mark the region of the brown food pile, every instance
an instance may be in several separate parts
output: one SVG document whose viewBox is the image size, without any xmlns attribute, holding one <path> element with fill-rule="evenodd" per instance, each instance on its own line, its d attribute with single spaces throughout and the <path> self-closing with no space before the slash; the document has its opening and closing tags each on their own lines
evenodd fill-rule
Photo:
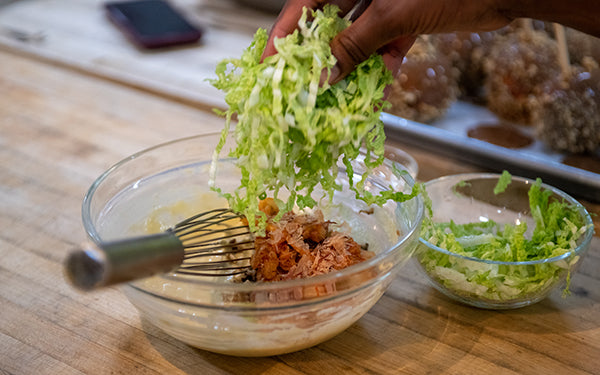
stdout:
<svg viewBox="0 0 600 375">
<path fill-rule="evenodd" d="M 544 96 L 548 92 L 549 88 L 560 75 L 561 71 L 558 61 L 558 48 L 556 42 L 545 33 L 541 31 L 527 30 L 519 30 L 505 36 L 496 42 L 492 47 L 484 65 L 486 76 L 484 84 L 489 109 L 503 119 L 526 125 L 535 123 L 538 119 Z"/>
<path fill-rule="evenodd" d="M 556 150 L 577 154 L 592 153 L 600 147 L 600 70 L 597 66 L 586 69 L 573 67 L 571 75 L 562 77 L 561 81 L 557 82 L 543 103 L 540 120 L 536 130 L 537 137 Z"/>
<path fill-rule="evenodd" d="M 253 281 L 275 281 L 309 277 L 342 269 L 370 258 L 373 254 L 365 250 L 348 235 L 331 229 L 332 222 L 325 220 L 320 209 L 311 214 L 296 214 L 292 212 L 285 213 L 277 223 L 270 219 L 264 237 L 257 237 L 255 241 L 255 252 L 251 261 L 254 272 Z M 271 218 L 277 214 L 277 208 L 273 201 L 267 199 L 261 203 L 261 210 Z"/>
<path fill-rule="evenodd" d="M 398 76 L 391 85 L 388 100 L 391 104 L 390 113 L 418 122 L 428 123 L 442 116 L 456 99 L 458 92 L 458 71 L 452 67 L 452 61 L 438 52 L 430 40 L 425 37 L 420 37 L 409 51 L 404 60 Z"/>
</svg>

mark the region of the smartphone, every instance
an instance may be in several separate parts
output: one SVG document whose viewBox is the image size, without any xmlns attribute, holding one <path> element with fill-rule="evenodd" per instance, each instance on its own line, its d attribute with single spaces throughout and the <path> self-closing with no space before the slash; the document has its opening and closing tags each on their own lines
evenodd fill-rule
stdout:
<svg viewBox="0 0 600 375">
<path fill-rule="evenodd" d="M 165 0 L 134 0 L 132 1 L 118 1 L 105 3 L 108 18 L 134 43 L 143 48 L 152 49 L 198 42 L 202 36 L 202 30 L 197 26 L 191 24 L 179 11 L 174 8 Z"/>
</svg>

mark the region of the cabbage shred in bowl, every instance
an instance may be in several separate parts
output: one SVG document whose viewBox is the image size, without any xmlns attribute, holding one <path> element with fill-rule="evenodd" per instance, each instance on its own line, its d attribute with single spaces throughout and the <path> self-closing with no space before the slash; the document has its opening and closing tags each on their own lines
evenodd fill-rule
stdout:
<svg viewBox="0 0 600 375">
<path fill-rule="evenodd" d="M 494 191 L 502 180 L 499 174 L 465 174 L 444 177 L 426 183 L 426 190 L 431 200 L 433 215 L 432 220 L 425 219 L 416 258 L 435 288 L 450 297 L 464 303 L 482 308 L 503 309 L 525 306 L 541 300 L 560 285 L 565 285 L 589 246 L 594 231 L 591 218 L 583 206 L 574 199 L 561 191 L 538 181 L 514 177 L 502 192 Z"/>
</svg>

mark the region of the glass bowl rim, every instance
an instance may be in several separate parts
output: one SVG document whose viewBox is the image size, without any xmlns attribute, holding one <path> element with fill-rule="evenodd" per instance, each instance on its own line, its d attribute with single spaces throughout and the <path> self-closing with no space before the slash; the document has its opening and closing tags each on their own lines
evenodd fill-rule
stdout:
<svg viewBox="0 0 600 375">
<path fill-rule="evenodd" d="M 303 278 L 273 282 L 255 283 L 237 283 L 218 281 L 203 280 L 199 277 L 195 279 L 189 276 L 171 273 L 154 276 L 164 279 L 193 285 L 209 287 L 215 290 L 243 292 L 266 292 L 315 285 L 328 284 L 340 279 L 346 278 L 377 266 L 377 264 L 384 263 L 386 259 L 392 256 L 394 251 L 410 238 L 414 236 L 416 231 L 420 229 L 425 209 L 422 194 L 418 195 L 410 200 L 416 199 L 416 214 L 413 218 L 413 223 L 397 242 L 373 257 L 344 269 L 308 278 Z M 208 137 L 220 137 L 221 131 L 178 138 L 143 149 L 128 156 L 115 163 L 96 178 L 87 191 L 83 199 L 81 212 L 84 228 L 89 238 L 96 243 L 100 238 L 91 219 L 91 202 L 95 192 L 107 178 L 111 176 L 113 172 L 125 164 L 158 149 L 162 149 L 178 144 Z M 385 158 L 382 166 L 386 166 L 397 177 L 403 179 L 411 189 L 416 183 L 408 170 L 404 169 L 405 173 L 397 173 L 391 165 L 400 163 Z M 137 290 L 156 296 L 158 295 L 136 284 L 139 280 L 128 283 Z M 344 292 L 353 291 L 361 287 L 362 283 Z M 365 281 L 371 281 L 381 275 L 377 274 Z M 161 295 L 162 298 L 171 299 L 167 296 Z M 210 159 L 200 160 L 209 163 Z M 334 293 L 335 297 L 341 293 Z M 414 241 L 418 241 L 418 235 Z"/>
<path fill-rule="evenodd" d="M 480 263 L 513 266 L 533 265 L 556 262 L 580 253 L 587 248 L 592 238 L 594 231 L 593 222 L 589 213 L 583 205 L 573 197 L 561 190 L 543 182 L 540 187 L 550 190 L 557 195 L 572 204 L 583 214 L 585 223 L 587 228 L 581 241 L 577 248 L 560 255 L 554 257 L 525 261 L 503 261 L 489 260 L 458 254 L 439 247 L 431 243 L 419 236 L 419 241 L 430 249 L 450 256 Z M 481 173 L 474 172 L 470 173 L 463 173 L 443 176 L 427 181 L 424 185 L 426 191 L 427 186 L 453 179 L 464 181 L 475 178 L 488 179 L 497 179 L 502 175 L 498 173 L 482 172 Z M 532 184 L 536 181 L 530 178 L 512 175 L 511 179 L 528 184 Z"/>
</svg>

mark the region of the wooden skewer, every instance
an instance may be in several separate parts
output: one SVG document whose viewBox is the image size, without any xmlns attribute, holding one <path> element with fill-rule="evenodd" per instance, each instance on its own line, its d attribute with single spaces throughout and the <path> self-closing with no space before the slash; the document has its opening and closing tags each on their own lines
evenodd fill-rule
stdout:
<svg viewBox="0 0 600 375">
<path fill-rule="evenodd" d="M 529 31 L 533 31 L 534 29 L 533 24 L 533 20 L 529 18 L 522 18 L 520 21 L 520 22 L 522 29 Z"/>
<path fill-rule="evenodd" d="M 557 23 L 553 23 L 555 35 L 558 47 L 558 54 L 559 64 L 561 68 L 562 72 L 565 77 L 569 75 L 571 71 L 569 54 L 567 46 L 565 31 L 564 26 Z"/>
</svg>

